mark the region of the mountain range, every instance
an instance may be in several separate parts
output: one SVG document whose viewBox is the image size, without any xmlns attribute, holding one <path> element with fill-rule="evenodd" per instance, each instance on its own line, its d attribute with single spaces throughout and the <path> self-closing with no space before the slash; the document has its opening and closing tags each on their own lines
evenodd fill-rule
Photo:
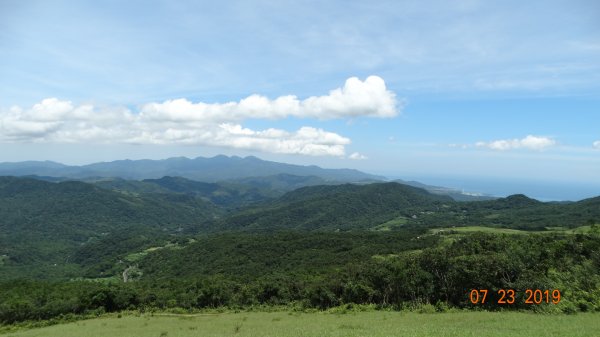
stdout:
<svg viewBox="0 0 600 337">
<path fill-rule="evenodd" d="M 132 183 L 128 186 L 120 185 L 125 181 L 144 181 L 157 180 L 167 177 L 174 177 L 207 183 L 218 183 L 222 185 L 248 186 L 257 189 L 270 196 L 277 196 L 294 189 L 307 186 L 352 183 L 364 184 L 388 181 L 386 177 L 371 174 L 352 169 L 327 169 L 312 165 L 308 166 L 296 165 L 263 160 L 252 156 L 244 157 L 219 155 L 211 158 L 199 157 L 192 159 L 182 157 L 170 158 L 162 160 L 121 160 L 109 162 L 102 162 L 79 166 L 66 165 L 50 161 L 0 162 L 0 176 L 25 176 L 52 182 L 74 180 L 93 182 L 105 187 L 121 188 L 138 192 L 140 189 L 157 188 L 142 184 Z M 465 193 L 457 189 L 429 185 L 414 181 L 394 180 L 399 183 L 425 189 L 433 194 L 448 195 L 459 201 L 491 200 L 495 198 L 488 195 Z"/>
<path fill-rule="evenodd" d="M 49 161 L 33 161 L 10 163 L 0 163 L 0 175 L 11 176 L 23 176 L 30 175 L 76 179 L 108 177 L 139 180 L 146 179 L 157 179 L 166 176 L 176 176 L 204 182 L 209 182 L 284 174 L 300 176 L 315 176 L 327 181 L 353 182 L 375 180 L 385 180 L 385 177 L 373 175 L 350 169 L 326 169 L 315 166 L 303 166 L 262 160 L 252 156 L 244 157 L 219 155 L 211 158 L 198 157 L 193 159 L 182 157 L 170 158 L 162 160 L 121 160 L 109 162 L 102 162 L 79 166 L 71 166 Z"/>
</svg>

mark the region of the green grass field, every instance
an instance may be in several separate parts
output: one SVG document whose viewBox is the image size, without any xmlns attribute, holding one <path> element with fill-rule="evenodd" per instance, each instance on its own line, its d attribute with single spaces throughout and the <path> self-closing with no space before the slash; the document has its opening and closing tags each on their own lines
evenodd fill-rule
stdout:
<svg viewBox="0 0 600 337">
<path fill-rule="evenodd" d="M 497 228 L 490 227 L 476 226 L 466 226 L 462 227 L 458 227 L 446 228 L 433 229 L 429 231 L 433 234 L 441 232 L 449 232 L 462 233 L 479 232 L 491 233 L 502 234 L 527 234 L 532 232 L 529 232 L 515 229 Z M 535 233 L 541 233 L 540 231 Z"/>
<path fill-rule="evenodd" d="M 401 217 L 396 218 L 374 227 L 373 230 L 380 231 L 389 231 L 395 228 L 400 227 L 401 227 L 407 224 L 408 220 L 406 217 L 399 216 Z"/>
<path fill-rule="evenodd" d="M 422 314 L 410 312 L 382 312 L 372 311 L 342 314 L 322 313 L 253 312 L 189 315 L 144 315 L 140 316 L 128 315 L 118 318 L 113 315 L 100 318 L 41 328 L 5 333 L 3 337 L 39 337 L 43 336 L 72 337 L 141 337 L 242 336 L 294 337 L 323 336 L 410 336 L 414 337 L 427 336 L 506 336 L 535 337 L 542 336 L 595 337 L 600 336 L 600 314 L 551 315 L 511 312 L 498 313 L 484 312 L 465 312 L 434 314 Z"/>
<path fill-rule="evenodd" d="M 436 234 L 442 232 L 468 233 L 475 232 L 480 232 L 500 234 L 532 234 L 530 233 L 545 234 L 557 233 L 568 234 L 583 234 L 591 232 L 591 226 L 581 226 L 573 229 L 558 227 L 549 227 L 543 231 L 527 231 L 515 229 L 500 228 L 479 226 L 462 226 L 464 227 L 441 228 L 431 229 L 430 232 L 432 234 Z"/>
</svg>

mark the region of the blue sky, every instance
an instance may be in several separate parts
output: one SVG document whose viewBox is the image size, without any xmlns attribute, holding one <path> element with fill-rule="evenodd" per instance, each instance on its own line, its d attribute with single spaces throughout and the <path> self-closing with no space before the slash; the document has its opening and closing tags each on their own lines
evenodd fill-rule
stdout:
<svg viewBox="0 0 600 337">
<path fill-rule="evenodd" d="M 555 185 L 554 192 L 535 192 L 539 198 L 557 198 L 558 184 L 594 187 L 570 198 L 600 195 L 600 6 L 597 1 L 379 1 L 375 3 L 360 1 L 229 1 L 225 2 L 193 1 L 30 1 L 0 0 L 0 161 L 51 160 L 76 164 L 127 158 L 163 158 L 175 156 L 248 155 L 292 163 L 355 168 L 392 177 L 413 178 L 477 190 L 472 181 L 514 181 L 526 191 L 528 183 Z"/>
</svg>

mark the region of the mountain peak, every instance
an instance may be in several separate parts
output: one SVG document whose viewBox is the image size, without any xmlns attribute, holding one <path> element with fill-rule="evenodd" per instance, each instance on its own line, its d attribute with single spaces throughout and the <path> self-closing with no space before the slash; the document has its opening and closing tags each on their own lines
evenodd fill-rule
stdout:
<svg viewBox="0 0 600 337">
<path fill-rule="evenodd" d="M 530 198 L 523 194 L 515 194 L 507 197 L 503 199 L 500 199 L 512 207 L 527 206 L 536 205 L 540 203 L 540 201 Z"/>
</svg>

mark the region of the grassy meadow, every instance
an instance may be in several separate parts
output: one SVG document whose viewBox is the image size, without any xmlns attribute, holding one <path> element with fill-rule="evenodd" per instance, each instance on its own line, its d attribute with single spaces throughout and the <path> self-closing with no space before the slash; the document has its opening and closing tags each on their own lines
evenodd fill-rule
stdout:
<svg viewBox="0 0 600 337">
<path fill-rule="evenodd" d="M 464 312 L 423 314 L 412 312 L 383 312 L 371 311 L 342 314 L 327 313 L 255 312 L 186 315 L 155 314 L 118 316 L 110 315 L 99 318 L 27 330 L 4 332 L 2 337 L 45 337 L 49 336 L 70 337 L 180 337 L 203 336 L 210 337 L 233 336 L 294 337 L 323 336 L 409 336 L 413 337 L 440 336 L 504 336 L 535 337 L 542 336 L 595 337 L 600 336 L 600 314 L 553 315 L 513 312 Z"/>
<path fill-rule="evenodd" d="M 516 229 L 481 226 L 468 226 L 454 227 L 438 228 L 429 230 L 430 234 L 451 233 L 460 234 L 478 232 L 498 234 L 519 234 L 523 235 L 536 234 L 586 234 L 593 230 L 591 225 L 587 225 L 585 226 L 580 226 L 575 228 L 557 227 L 548 227 L 544 230 L 533 231 L 529 231 Z"/>
</svg>

